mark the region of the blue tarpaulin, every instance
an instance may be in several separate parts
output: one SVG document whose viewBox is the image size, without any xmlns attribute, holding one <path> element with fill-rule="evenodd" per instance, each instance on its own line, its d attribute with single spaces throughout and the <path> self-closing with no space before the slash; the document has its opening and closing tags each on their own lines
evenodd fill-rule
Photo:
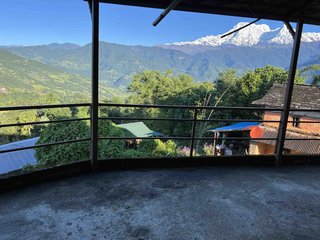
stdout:
<svg viewBox="0 0 320 240">
<path fill-rule="evenodd" d="M 238 123 L 227 126 L 222 127 L 208 130 L 210 132 L 224 132 L 237 131 L 250 130 L 252 127 L 257 126 L 261 123 L 257 122 L 240 122 L 242 123 Z"/>
</svg>

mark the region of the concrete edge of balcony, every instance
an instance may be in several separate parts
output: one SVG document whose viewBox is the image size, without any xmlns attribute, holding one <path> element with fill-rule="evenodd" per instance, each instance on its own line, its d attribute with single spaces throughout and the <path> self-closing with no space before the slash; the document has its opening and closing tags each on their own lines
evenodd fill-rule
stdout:
<svg viewBox="0 0 320 240">
<path fill-rule="evenodd" d="M 118 170 L 141 169 L 173 168 L 190 167 L 219 166 L 251 166 L 255 167 L 264 166 L 274 166 L 275 162 L 275 155 L 266 155 L 264 156 L 226 156 L 213 158 L 211 157 L 207 157 L 161 158 L 139 158 L 102 160 L 98 161 L 98 171 L 111 171 Z M 80 161 L 60 166 L 28 172 L 16 172 L 11 174 L 7 174 L 0 177 L 0 193 L 9 191 L 28 186 L 56 180 L 63 178 L 75 176 L 92 172 L 90 161 Z M 302 164 L 320 164 L 320 157 L 317 155 L 287 155 L 283 157 L 283 165 Z"/>
</svg>

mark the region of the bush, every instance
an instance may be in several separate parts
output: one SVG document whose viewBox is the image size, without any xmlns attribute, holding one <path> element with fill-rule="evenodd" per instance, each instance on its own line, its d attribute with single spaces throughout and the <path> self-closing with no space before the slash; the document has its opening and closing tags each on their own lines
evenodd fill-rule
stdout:
<svg viewBox="0 0 320 240">
<path fill-rule="evenodd" d="M 161 140 L 157 139 L 155 140 L 156 146 L 156 147 L 153 153 L 154 153 L 155 156 L 176 156 L 177 154 L 177 146 L 175 142 L 171 140 L 170 140 L 166 142 L 162 142 Z"/>
<path fill-rule="evenodd" d="M 99 141 L 98 149 L 99 153 L 99 159 L 129 157 L 148 157 L 175 156 L 177 155 L 175 142 L 171 141 L 163 142 L 159 139 L 155 140 L 143 140 L 138 146 L 137 150 L 131 149 L 125 149 L 125 140 L 110 140 L 107 139 Z M 41 168 L 57 166 L 81 160 L 87 160 L 90 156 L 90 141 L 83 141 L 85 142 L 80 142 L 36 148 L 36 156 L 38 163 L 37 167 Z M 68 122 L 64 123 L 50 124 L 41 131 L 37 145 L 86 138 L 90 137 L 90 127 L 83 121 L 79 121 L 75 122 Z M 124 133 L 122 129 L 110 121 L 99 121 L 99 137 L 124 137 Z"/>
<path fill-rule="evenodd" d="M 38 148 L 36 148 L 36 156 L 38 163 L 38 167 L 50 167 L 69 163 L 74 161 L 85 160 L 89 159 L 89 152 L 90 154 L 89 145 L 89 141 L 83 141 L 85 142 L 80 142 L 50 146 Z M 82 121 L 72 122 L 54 124 L 50 124 L 40 132 L 40 138 L 36 144 L 38 145 L 57 142 L 80 139 L 89 137 L 89 133 L 90 129 L 86 123 Z"/>
<path fill-rule="evenodd" d="M 49 167 L 61 165 L 80 160 L 88 160 L 90 156 L 90 144 L 89 140 L 84 142 L 80 142 L 37 148 L 35 156 L 36 156 L 38 163 L 37 167 L 43 168 L 44 167 Z M 90 127 L 83 121 L 76 122 L 70 122 L 66 123 L 50 124 L 40 132 L 40 138 L 37 143 L 37 145 L 86 138 L 90 137 Z M 126 148 L 123 140 L 100 140 L 98 146 L 99 154 L 99 158 L 104 158 L 121 157 Z M 99 137 L 123 137 L 123 131 L 110 121 L 99 121 Z M 67 118 L 58 118 L 62 120 Z"/>
<path fill-rule="evenodd" d="M 98 148 L 99 150 L 99 159 L 110 158 L 114 157 L 112 158 L 122 157 L 125 150 L 125 145 L 124 140 L 101 140 L 100 139 Z M 124 137 L 124 134 L 121 128 L 117 127 L 115 124 L 110 121 L 99 121 L 99 137 Z"/>
</svg>

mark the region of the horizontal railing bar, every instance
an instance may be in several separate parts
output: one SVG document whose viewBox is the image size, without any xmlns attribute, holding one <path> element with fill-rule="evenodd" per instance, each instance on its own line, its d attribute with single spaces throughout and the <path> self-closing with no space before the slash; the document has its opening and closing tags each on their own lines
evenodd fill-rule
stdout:
<svg viewBox="0 0 320 240">
<path fill-rule="evenodd" d="M 261 123 L 268 122 L 274 123 L 272 122 L 279 123 L 280 123 L 280 121 L 274 120 L 258 120 L 242 119 L 197 119 L 197 122 L 204 122 L 208 121 L 215 122 L 257 122 Z"/>
<path fill-rule="evenodd" d="M 213 110 L 215 109 L 220 110 L 239 110 L 258 111 L 267 111 L 265 110 L 272 111 L 277 111 L 281 112 L 284 111 L 280 108 L 271 108 L 251 107 L 237 107 L 209 106 L 198 106 L 178 105 L 161 105 L 153 104 L 155 105 L 147 104 L 120 104 L 104 103 L 100 103 L 99 106 L 112 107 L 128 107 L 147 108 L 154 108 L 177 109 L 175 108 L 182 109 L 191 109 L 189 110 L 196 109 L 204 109 Z"/>
<path fill-rule="evenodd" d="M 100 137 L 97 139 L 102 140 L 150 140 L 157 139 L 172 140 L 170 139 L 179 140 L 191 140 L 191 137 Z M 207 137 L 196 137 L 193 139 L 198 140 L 277 140 L 277 138 L 255 138 L 253 139 L 249 137 L 245 138 L 246 137 L 227 137 L 217 138 L 211 137 L 213 138 Z"/>
<path fill-rule="evenodd" d="M 130 117 L 99 117 L 100 120 L 136 120 L 155 121 L 194 121 L 194 119 L 190 118 L 156 118 Z M 263 122 L 271 122 L 280 123 L 280 121 L 274 120 L 258 120 L 240 119 L 198 119 L 195 121 L 200 122 L 204 122 L 208 121 L 213 122 Z"/>
<path fill-rule="evenodd" d="M 0 128 L 5 127 L 23 126 L 28 125 L 37 125 L 51 123 L 55 124 L 56 123 L 71 122 L 75 121 L 79 121 L 90 120 L 90 118 L 77 118 L 73 119 L 66 119 L 58 120 L 46 121 L 30 122 L 17 123 L 11 124 L 4 124 L 0 125 Z"/>
<path fill-rule="evenodd" d="M 159 158 L 158 156 L 139 157 L 129 157 L 130 161 L 132 159 L 143 159 L 141 160 L 148 159 L 152 160 L 159 159 L 177 159 L 175 158 L 183 159 L 188 160 L 186 159 L 191 159 L 190 156 L 176 156 L 166 155 L 168 156 L 163 156 Z M 101 158 L 97 160 L 102 161 L 118 161 L 126 159 L 128 159 L 129 158 L 117 157 L 113 157 L 111 158 Z M 193 156 L 193 158 L 198 158 L 198 156 Z M 212 157 L 211 155 L 210 157 Z"/>
<path fill-rule="evenodd" d="M 170 139 L 177 140 L 189 140 L 192 138 L 190 137 L 100 137 L 97 139 L 102 140 L 132 140 L 136 139 L 147 140 L 153 140 L 157 139 L 172 140 Z"/>
<path fill-rule="evenodd" d="M 306 141 L 311 140 L 315 141 L 319 141 L 320 139 L 320 138 L 286 138 L 285 141 L 292 141 L 290 140 L 297 141 L 301 140 Z"/>
<path fill-rule="evenodd" d="M 18 106 L 4 107 L 0 107 L 0 112 L 3 111 L 7 111 L 24 110 L 42 109 L 56 108 L 60 108 L 75 107 L 89 107 L 92 105 L 89 103 L 80 103 L 78 104 L 61 104 L 47 105 L 43 105 L 25 106 Z"/>
<path fill-rule="evenodd" d="M 99 140 L 130 140 L 139 139 L 144 140 L 163 139 L 168 140 L 166 139 L 185 140 L 191 140 L 191 137 L 99 137 Z M 260 140 L 277 140 L 277 138 L 260 138 L 240 137 L 223 137 L 219 138 L 203 137 L 196 137 L 193 139 L 198 140 L 253 140 L 251 141 Z M 285 140 L 310 140 L 320 140 L 320 138 L 286 138 Z"/>
<path fill-rule="evenodd" d="M 50 146 L 65 144 L 74 143 L 78 142 L 87 141 L 91 140 L 91 138 L 83 138 L 85 139 L 80 139 L 64 141 L 52 143 L 38 145 L 26 147 L 12 149 L 2 150 L 1 149 L 0 154 L 11 152 L 20 151 L 25 150 L 38 148 Z M 1 157 L 0 160 L 1 162 Z"/>
<path fill-rule="evenodd" d="M 219 138 L 221 137 L 216 138 L 204 137 L 195 137 L 195 140 L 277 140 L 277 138 L 258 138 L 242 137 L 223 137 Z"/>
<path fill-rule="evenodd" d="M 131 117 L 99 117 L 100 120 L 142 120 L 149 121 L 153 120 L 160 121 L 193 121 L 193 119 L 191 118 L 153 118 Z"/>
<path fill-rule="evenodd" d="M 275 108 L 253 107 L 241 107 L 213 106 L 199 106 L 177 105 L 160 105 L 154 104 L 156 105 L 146 104 L 125 104 L 105 103 L 100 103 L 99 106 L 120 107 L 130 107 L 153 108 L 167 108 L 172 109 L 176 108 L 185 109 L 206 109 L 210 110 L 214 109 L 225 110 L 244 110 L 255 111 L 253 110 L 262 111 L 277 111 L 281 112 L 284 111 L 280 108 Z M 74 104 L 53 104 L 25 106 L 16 106 L 4 107 L 0 107 L 0 111 L 21 110 L 43 109 L 46 108 L 54 108 L 77 107 L 89 107 L 92 105 L 89 103 L 76 103 Z M 292 108 L 294 109 L 290 109 L 290 112 L 294 111 L 297 112 L 320 112 L 320 109 L 296 109 Z"/>
<path fill-rule="evenodd" d="M 99 120 L 131 120 L 160 121 L 193 121 L 193 119 L 189 118 L 143 118 L 123 117 L 99 117 Z M 70 119 L 56 120 L 48 121 L 30 122 L 18 123 L 8 124 L 4 124 L 0 125 L 0 127 L 12 127 L 16 126 L 35 125 L 51 123 L 69 122 L 76 121 L 81 121 L 90 120 L 90 118 L 76 118 L 74 119 Z M 280 121 L 274 120 L 262 120 L 240 119 L 197 119 L 197 122 L 208 122 L 206 121 L 213 122 L 257 122 L 262 123 L 266 122 L 275 123 L 280 123 Z M 299 123 L 320 123 L 320 121 L 299 121 Z M 292 123 L 296 121 L 288 121 L 288 123 Z"/>
<path fill-rule="evenodd" d="M 290 109 L 290 112 L 294 112 L 292 111 L 297 112 L 320 112 L 320 109 Z"/>
<path fill-rule="evenodd" d="M 288 123 L 300 123 L 298 124 L 303 123 L 320 123 L 320 121 L 297 121 L 299 122 L 295 121 L 288 121 Z"/>
</svg>

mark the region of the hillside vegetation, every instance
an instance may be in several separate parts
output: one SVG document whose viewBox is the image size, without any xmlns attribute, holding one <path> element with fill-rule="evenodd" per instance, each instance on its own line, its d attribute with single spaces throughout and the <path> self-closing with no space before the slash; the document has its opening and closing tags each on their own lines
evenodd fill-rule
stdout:
<svg viewBox="0 0 320 240">
<path fill-rule="evenodd" d="M 71 74 L 40 62 L 22 57 L 9 52 L 0 48 L 0 106 L 38 105 L 47 104 L 72 103 L 91 102 L 91 79 L 77 74 Z M 14 123 L 19 122 L 36 121 L 41 119 L 36 110 L 29 110 L 27 111 L 20 111 L 0 112 L 0 124 Z M 24 127 L 1 128 L 0 133 L 3 142 L 21 139 L 31 135 L 32 126 L 26 126 Z M 102 100 L 116 96 L 121 98 L 124 94 L 123 92 L 112 88 L 101 85 L 99 91 Z"/>
<path fill-rule="evenodd" d="M 91 94 L 91 81 L 89 78 L 76 74 L 70 74 L 46 64 L 41 63 L 37 61 L 21 57 L 4 50 L 0 50 L 0 84 L 1 88 L 0 95 L 0 105 L 3 106 L 26 105 L 35 105 L 43 103 L 43 99 L 48 94 L 54 95 L 60 103 L 67 102 L 65 103 L 87 102 L 90 100 Z M 100 91 L 102 98 L 109 98 L 115 95 L 117 96 L 121 95 L 121 92 L 102 85 L 100 87 Z"/>
<path fill-rule="evenodd" d="M 216 81 L 220 73 L 229 68 L 234 68 L 240 75 L 249 70 L 265 66 L 269 64 L 287 69 L 289 67 L 292 48 L 291 44 L 284 45 L 260 46 L 228 46 L 209 48 L 205 51 L 194 54 L 190 54 L 177 50 L 158 47 L 134 46 L 128 46 L 103 42 L 100 42 L 100 80 L 108 86 L 118 87 L 125 89 L 129 85 L 134 74 L 151 69 L 163 72 L 171 68 L 176 74 L 187 74 L 193 77 L 197 81 Z M 67 72 L 87 77 L 91 77 L 91 43 L 81 47 L 76 47 L 72 48 L 62 45 L 53 50 L 51 45 L 7 48 L 7 50 L 25 57 L 34 59 L 55 67 Z M 313 42 L 309 43 L 302 43 L 299 59 L 299 66 L 301 67 L 317 63 L 319 59 L 319 42 Z"/>
</svg>

